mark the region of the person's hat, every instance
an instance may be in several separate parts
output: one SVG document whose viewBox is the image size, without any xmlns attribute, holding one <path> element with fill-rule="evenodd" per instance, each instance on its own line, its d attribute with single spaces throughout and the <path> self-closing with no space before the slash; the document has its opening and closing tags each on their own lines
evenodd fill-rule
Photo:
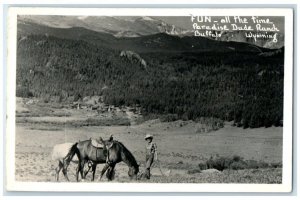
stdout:
<svg viewBox="0 0 300 200">
<path fill-rule="evenodd" d="M 150 134 L 148 134 L 145 136 L 145 140 L 149 138 L 153 139 L 153 136 Z"/>
</svg>

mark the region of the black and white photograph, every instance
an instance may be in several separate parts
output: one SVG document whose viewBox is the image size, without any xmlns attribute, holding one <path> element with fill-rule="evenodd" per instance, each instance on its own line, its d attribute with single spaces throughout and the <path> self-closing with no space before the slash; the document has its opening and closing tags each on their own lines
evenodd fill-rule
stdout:
<svg viewBox="0 0 300 200">
<path fill-rule="evenodd" d="M 234 10 L 202 9 L 151 9 L 72 9 L 39 9 L 21 8 L 12 10 L 10 17 L 9 57 L 13 58 L 8 64 L 10 80 L 8 84 L 8 111 L 8 135 L 6 159 L 9 165 L 8 186 L 11 190 L 63 190 L 65 184 L 67 190 L 98 191 L 145 191 L 150 191 L 144 185 L 153 185 L 153 190 L 180 191 L 232 191 L 236 190 L 255 191 L 287 191 L 291 190 L 292 106 L 292 12 L 288 9 L 240 9 Z M 128 183 L 135 184 L 133 189 Z"/>
</svg>

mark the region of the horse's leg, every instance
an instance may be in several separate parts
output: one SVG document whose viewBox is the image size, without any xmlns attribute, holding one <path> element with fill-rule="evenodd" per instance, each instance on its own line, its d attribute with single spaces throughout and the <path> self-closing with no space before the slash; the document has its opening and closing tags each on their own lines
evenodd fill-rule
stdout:
<svg viewBox="0 0 300 200">
<path fill-rule="evenodd" d="M 82 162 L 80 158 L 78 161 L 78 165 L 76 171 L 76 180 L 78 183 L 79 179 L 79 175 L 81 163 Z"/>
<path fill-rule="evenodd" d="M 70 162 L 63 161 L 62 166 L 62 171 L 64 175 L 64 177 L 65 177 L 68 182 L 69 180 L 67 173 L 67 169 L 70 163 Z"/>
<path fill-rule="evenodd" d="M 86 177 L 89 172 L 91 168 L 92 167 L 88 165 L 88 169 L 84 172 L 84 177 Z"/>
<path fill-rule="evenodd" d="M 92 177 L 91 181 L 94 181 L 95 175 L 95 173 L 97 165 L 95 162 L 92 166 Z"/>
<path fill-rule="evenodd" d="M 60 161 L 59 160 L 58 167 L 55 169 L 56 173 L 56 181 L 59 181 L 59 174 L 61 170 L 63 167 L 63 163 Z"/>
<path fill-rule="evenodd" d="M 80 170 L 81 178 L 84 180 L 85 179 L 84 174 L 84 170 L 85 160 L 82 160 L 80 163 Z"/>
<path fill-rule="evenodd" d="M 101 172 L 100 176 L 98 180 L 100 181 L 102 178 L 102 177 L 107 170 L 110 166 L 106 163 Z"/>
<path fill-rule="evenodd" d="M 106 176 L 110 182 L 111 181 L 113 180 L 113 176 L 114 172 L 115 164 L 111 164 L 109 167 L 109 168 L 107 172 Z"/>
</svg>

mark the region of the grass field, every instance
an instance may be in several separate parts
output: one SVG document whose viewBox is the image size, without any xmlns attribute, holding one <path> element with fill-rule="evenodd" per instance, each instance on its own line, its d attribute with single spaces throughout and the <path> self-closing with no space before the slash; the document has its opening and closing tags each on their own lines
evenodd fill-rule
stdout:
<svg viewBox="0 0 300 200">
<path fill-rule="evenodd" d="M 217 173 L 202 173 L 197 171 L 199 163 L 205 161 L 214 155 L 225 156 L 239 155 L 243 158 L 271 163 L 276 162 L 282 162 L 282 127 L 277 127 L 250 129 L 244 129 L 231 126 L 229 122 L 221 129 L 207 133 L 197 133 L 197 123 L 190 121 L 161 122 L 157 120 L 147 121 L 137 125 L 125 126 L 117 125 L 125 120 L 134 120 L 132 115 L 124 113 L 113 115 L 109 113 L 100 114 L 95 111 L 84 109 L 71 109 L 66 106 L 32 101 L 28 99 L 18 99 L 16 115 L 16 168 L 16 181 L 54 181 L 55 168 L 58 164 L 51 160 L 51 152 L 54 145 L 66 142 L 75 142 L 101 136 L 106 140 L 112 133 L 116 140 L 120 141 L 130 150 L 141 165 L 142 171 L 145 158 L 145 145 L 144 136 L 148 133 L 153 134 L 158 147 L 160 164 L 163 172 L 170 171 L 169 177 L 162 176 L 157 163 L 153 165 L 152 178 L 147 182 L 204 183 L 281 183 L 282 175 L 282 168 L 275 168 L 232 170 L 227 170 Z M 116 168 L 116 177 L 114 181 L 121 182 L 126 182 L 130 181 L 127 175 L 127 166 L 121 162 Z M 75 181 L 74 175 L 76 166 L 72 165 L 69 169 L 69 177 L 71 181 Z M 98 165 L 96 179 L 102 166 Z M 60 180 L 65 181 L 61 174 Z M 116 123 L 102 125 L 105 123 Z"/>
</svg>

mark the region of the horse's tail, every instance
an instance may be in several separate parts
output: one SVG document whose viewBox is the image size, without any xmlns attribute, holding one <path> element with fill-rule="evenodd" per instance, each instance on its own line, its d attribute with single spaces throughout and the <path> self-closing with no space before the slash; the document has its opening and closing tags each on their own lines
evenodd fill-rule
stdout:
<svg viewBox="0 0 300 200">
<path fill-rule="evenodd" d="M 64 159 L 64 164 L 66 163 L 68 166 L 69 164 L 72 160 L 74 156 L 78 151 L 77 144 L 78 144 L 76 141 L 76 143 L 72 145 L 68 153 L 64 158 L 63 161 Z"/>
</svg>

